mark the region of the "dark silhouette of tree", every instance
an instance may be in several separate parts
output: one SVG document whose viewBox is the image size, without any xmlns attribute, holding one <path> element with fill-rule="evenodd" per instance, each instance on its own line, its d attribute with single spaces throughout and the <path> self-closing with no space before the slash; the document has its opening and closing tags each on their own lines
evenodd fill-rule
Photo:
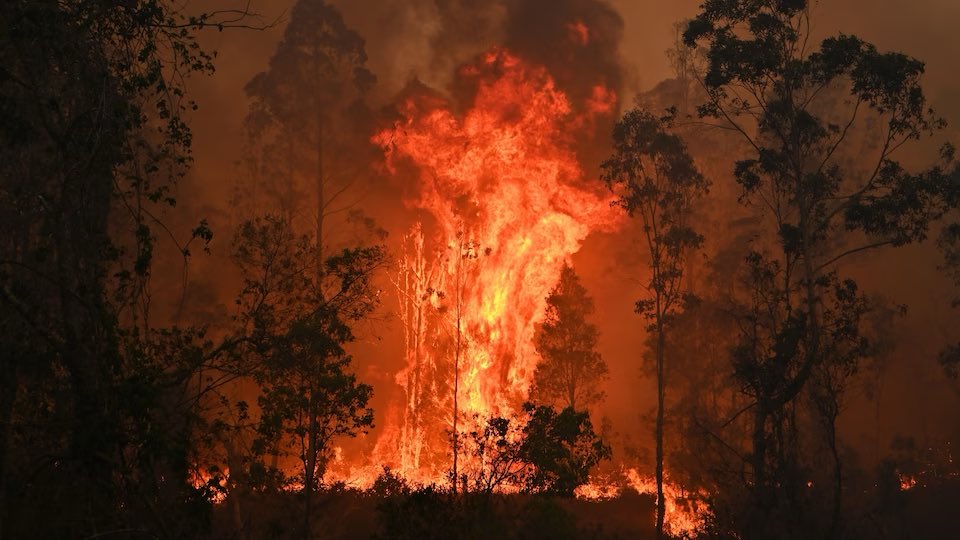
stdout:
<svg viewBox="0 0 960 540">
<path fill-rule="evenodd" d="M 943 269 L 952 280 L 955 286 L 960 288 L 960 222 L 952 222 L 945 226 L 937 240 L 944 257 Z M 960 374 L 960 342 L 948 346 L 940 353 L 938 360 L 948 377 L 956 380 Z M 960 307 L 960 295 L 952 298 L 952 306 L 956 308 Z M 960 169 L 957 169 L 953 177 L 955 183 L 960 183 Z"/>
<path fill-rule="evenodd" d="M 751 324 L 742 333 L 745 346 L 735 356 L 738 376 L 754 399 L 750 489 L 755 510 L 748 536 L 765 536 L 801 525 L 789 518 L 800 514 L 799 483 L 770 473 L 771 462 L 797 471 L 802 452 L 787 438 L 781 446 L 769 441 L 796 433 L 796 411 L 803 395 L 836 402 L 844 387 L 836 377 L 822 377 L 824 370 L 839 376 L 855 371 L 851 356 L 834 354 L 854 329 L 836 336 L 830 325 L 842 320 L 858 325 L 860 304 L 840 297 L 857 289 L 834 275 L 837 265 L 853 255 L 888 246 L 897 247 L 926 238 L 929 225 L 949 210 L 952 187 L 943 168 L 952 162 L 952 148 L 942 151 L 943 164 L 915 174 L 907 170 L 893 156 L 905 144 L 940 128 L 943 123 L 928 109 L 920 83 L 924 63 L 902 54 L 878 52 L 875 47 L 853 36 L 841 35 L 823 40 L 818 47 L 811 41 L 808 1 L 792 1 L 706 2 L 687 28 L 684 39 L 689 46 L 705 45 L 708 66 L 700 81 L 709 98 L 698 113 L 741 135 L 753 153 L 735 164 L 735 177 L 743 192 L 743 201 L 762 211 L 770 226 L 747 264 L 755 281 L 751 294 L 764 293 L 765 337 L 760 340 Z M 831 538 L 839 534 L 842 482 L 839 460 L 835 460 L 831 518 L 826 526 L 809 534 Z M 835 442 L 834 406 L 811 413 L 826 415 L 826 439 Z"/>
<path fill-rule="evenodd" d="M 264 455 L 278 448 L 301 459 L 306 512 L 305 533 L 309 534 L 311 495 L 319 486 L 331 456 L 333 439 L 365 432 L 372 427 L 373 413 L 368 404 L 373 388 L 359 382 L 350 370 L 351 359 L 344 347 L 354 340 L 352 325 L 368 316 L 379 304 L 379 295 L 370 282 L 373 276 L 385 261 L 384 249 L 376 246 L 347 249 L 326 258 L 320 284 L 313 265 L 313 239 L 308 235 L 295 235 L 283 218 L 263 218 L 244 223 L 237 234 L 234 258 L 245 276 L 245 284 L 238 300 L 242 333 L 258 361 L 253 373 L 261 391 L 258 403 L 261 412 L 253 449 L 255 454 Z"/>
<path fill-rule="evenodd" d="M 174 369 L 175 358 L 152 358 L 153 349 L 172 353 L 175 342 L 186 346 L 184 335 L 153 335 L 149 323 L 149 282 L 160 213 L 175 203 L 172 187 L 190 164 L 191 133 L 182 113 L 195 107 L 186 96 L 185 80 L 190 74 L 212 72 L 212 57 L 195 42 L 198 29 L 246 25 L 247 12 L 233 11 L 190 15 L 179 6 L 157 0 L 119 3 L 79 0 L 64 2 L 5 1 L 0 8 L 0 196 L 0 222 L 6 235 L 0 243 L 0 322 L 5 342 L 0 368 L 0 536 L 85 536 L 115 529 L 153 529 L 171 537 L 179 534 L 177 502 L 194 499 L 186 482 L 185 439 L 190 430 L 181 425 L 147 429 L 188 379 Z M 71 491 L 46 490 L 66 477 L 71 478 Z M 201 224 L 194 236 L 208 241 L 211 231 Z M 176 246 L 186 257 L 189 241 Z"/>
<path fill-rule="evenodd" d="M 579 410 L 584 410 L 600 402 L 604 395 L 599 386 L 608 374 L 608 367 L 596 349 L 599 334 L 595 326 L 586 319 L 594 312 L 593 302 L 574 271 L 569 265 L 565 264 L 561 271 L 559 281 L 548 296 L 544 320 L 535 337 L 536 348 L 542 359 L 535 369 L 531 394 L 541 403 Z"/>
<path fill-rule="evenodd" d="M 305 211 L 312 221 L 315 246 L 313 252 L 317 306 L 327 305 L 325 287 L 328 259 L 324 251 L 330 235 L 326 222 L 331 216 L 353 208 L 357 201 L 343 201 L 356 178 L 343 169 L 331 171 L 329 160 L 345 153 L 357 137 L 353 131 L 365 116 L 364 95 L 375 82 L 373 74 L 365 68 L 366 57 L 363 38 L 346 26 L 339 12 L 322 0 L 300 0 L 293 7 L 285 33 L 266 71 L 254 77 L 246 87 L 247 94 L 254 99 L 246 121 L 252 144 L 263 153 L 258 159 L 253 158 L 254 180 L 265 173 L 268 185 L 279 194 L 281 215 L 291 225 L 299 224 L 298 214 Z M 321 453 L 315 445 L 323 441 L 323 426 L 316 422 L 316 415 L 308 414 L 306 463 L 305 467 L 306 527 L 309 535 L 309 519 L 317 465 L 314 461 Z M 304 197 L 297 189 L 299 179 L 313 182 L 304 192 L 316 194 L 312 213 L 297 203 Z M 322 393 L 311 392 L 309 410 L 319 406 L 315 401 Z"/>
<path fill-rule="evenodd" d="M 614 131 L 614 155 L 602 164 L 605 183 L 619 195 L 618 204 L 632 216 L 639 216 L 643 223 L 643 236 L 650 259 L 651 278 L 647 286 L 650 296 L 636 302 L 636 311 L 650 321 L 648 330 L 656 334 L 655 349 L 658 405 L 655 432 L 656 443 L 657 519 L 657 536 L 662 539 L 665 508 L 663 489 L 663 443 L 665 400 L 665 368 L 667 328 L 674 317 L 690 300 L 691 296 L 684 291 L 684 267 L 689 251 L 700 247 L 704 239 L 688 224 L 696 199 L 706 192 L 708 183 L 698 171 L 681 138 L 668 132 L 669 118 L 659 119 L 647 112 L 635 109 L 628 112 L 616 125 Z"/>
<path fill-rule="evenodd" d="M 324 220 L 355 205 L 356 200 L 345 200 L 356 180 L 356 172 L 344 167 L 342 156 L 356 154 L 355 146 L 366 143 L 364 121 L 368 116 L 363 97 L 377 80 L 365 66 L 367 58 L 362 37 L 346 26 L 339 11 L 322 0 L 300 0 L 294 5 L 283 37 L 270 61 L 268 69 L 254 77 L 246 86 L 246 92 L 253 99 L 246 121 L 251 147 L 247 157 L 253 170 L 256 191 L 259 183 L 278 200 L 280 215 L 292 223 L 311 223 L 318 243 L 315 258 L 319 270 L 323 264 L 323 243 L 329 239 L 324 227 Z M 311 194 L 316 196 L 313 209 L 300 203 Z M 249 203 L 255 208 L 262 207 L 255 190 Z"/>
<path fill-rule="evenodd" d="M 572 497 L 578 487 L 588 482 L 590 470 L 604 460 L 612 456 L 611 450 L 594 431 L 587 412 L 579 412 L 568 406 L 559 412 L 550 407 L 525 404 L 524 411 L 529 417 L 523 429 L 523 437 L 520 449 L 523 459 L 533 467 L 531 473 L 525 480 L 525 489 L 530 492 Z"/>
<path fill-rule="evenodd" d="M 578 412 L 568 406 L 559 412 L 550 406 L 525 403 L 519 416 L 512 418 L 495 417 L 479 423 L 478 428 L 463 438 L 475 466 L 465 484 L 475 493 L 490 494 L 501 490 L 517 489 L 530 493 L 573 497 L 576 489 L 589 481 L 589 472 L 602 461 L 611 458 L 611 449 L 594 431 L 588 412 Z"/>
</svg>

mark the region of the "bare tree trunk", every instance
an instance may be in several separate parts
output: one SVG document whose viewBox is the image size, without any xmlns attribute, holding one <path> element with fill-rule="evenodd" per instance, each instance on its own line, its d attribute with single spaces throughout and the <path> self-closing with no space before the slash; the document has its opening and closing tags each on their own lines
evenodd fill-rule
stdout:
<svg viewBox="0 0 960 540">
<path fill-rule="evenodd" d="M 7 352 L 0 360 L 0 506 L 0 528 L 0 538 L 5 538 L 4 529 L 6 509 L 7 461 L 6 457 L 9 444 L 10 424 L 11 426 L 13 407 L 16 400 L 18 385 L 18 370 L 19 358 L 17 353 Z"/>
<path fill-rule="evenodd" d="M 456 338 L 453 405 L 453 425 L 452 447 L 453 451 L 452 476 L 454 495 L 458 490 L 458 463 L 459 443 L 458 420 L 459 369 L 461 350 L 462 330 L 461 326 L 462 322 L 462 287 L 463 241 L 461 237 L 458 246 L 458 253 L 456 287 Z"/>
<path fill-rule="evenodd" d="M 830 528 L 830 538 L 837 538 L 839 533 L 842 507 L 842 497 L 843 481 L 842 464 L 837 443 L 836 428 L 836 415 L 831 416 L 828 428 L 828 440 L 833 460 L 834 470 L 834 487 L 833 485 L 834 496 L 832 514 Z"/>
<path fill-rule="evenodd" d="M 766 432 L 766 420 L 769 414 L 766 402 L 758 399 L 755 411 L 752 441 L 751 465 L 753 472 L 753 508 L 757 513 L 751 519 L 748 525 L 755 532 L 761 532 L 765 529 L 763 525 L 766 515 L 765 509 L 769 502 L 766 498 L 766 449 L 767 445 Z"/>
</svg>

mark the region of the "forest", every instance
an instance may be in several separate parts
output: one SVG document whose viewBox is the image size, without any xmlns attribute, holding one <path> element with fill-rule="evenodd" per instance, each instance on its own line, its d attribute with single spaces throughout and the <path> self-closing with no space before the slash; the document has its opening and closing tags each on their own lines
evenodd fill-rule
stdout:
<svg viewBox="0 0 960 540">
<path fill-rule="evenodd" d="M 206 0 L 8 0 L 0 5 L 0 538 L 302 539 L 948 539 L 960 529 L 960 193 L 959 6 L 951 0 L 892 0 L 882 8 L 867 0 Z"/>
</svg>

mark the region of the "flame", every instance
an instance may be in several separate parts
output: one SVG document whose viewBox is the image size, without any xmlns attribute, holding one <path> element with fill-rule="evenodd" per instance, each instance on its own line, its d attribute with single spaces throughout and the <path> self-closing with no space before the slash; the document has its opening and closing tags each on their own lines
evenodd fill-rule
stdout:
<svg viewBox="0 0 960 540">
<path fill-rule="evenodd" d="M 917 477 L 913 475 L 898 472 L 899 485 L 901 491 L 908 491 L 916 487 L 917 483 Z"/>
<path fill-rule="evenodd" d="M 417 481 L 441 481 L 450 465 L 451 443 L 446 433 L 452 428 L 454 377 L 458 375 L 458 431 L 473 418 L 512 417 L 527 396 L 538 357 L 533 344 L 535 326 L 542 318 L 549 290 L 556 284 L 560 270 L 592 231 L 612 230 L 621 219 L 597 181 L 587 181 L 577 160 L 572 131 L 595 125 L 595 117 L 615 111 L 615 92 L 599 85 L 587 103 L 572 104 L 544 68 L 530 65 L 504 49 L 493 49 L 459 71 L 459 77 L 477 88 L 472 105 L 459 117 L 452 106 L 434 97 L 414 96 L 399 104 L 400 119 L 372 139 L 384 149 L 389 170 L 396 172 L 400 163 L 413 164 L 418 172 L 415 194 L 407 203 L 430 217 L 428 223 L 414 225 L 407 237 L 396 282 L 400 298 L 400 316 L 405 326 L 406 366 L 396 377 L 406 396 L 402 409 L 390 411 L 374 459 Z M 458 312 L 460 350 L 458 367 L 456 349 Z"/>
<path fill-rule="evenodd" d="M 670 536 L 678 538 L 692 538 L 703 532 L 707 520 L 711 515 L 711 510 L 705 502 L 708 493 L 702 491 L 691 492 L 665 478 L 664 483 L 665 512 L 664 529 Z M 600 500 L 617 498 L 626 486 L 642 494 L 650 494 L 656 496 L 657 490 L 655 478 L 641 475 L 635 468 L 621 470 L 620 478 L 591 478 L 591 482 L 579 487 L 575 493 L 578 498 L 590 500 Z"/>
</svg>

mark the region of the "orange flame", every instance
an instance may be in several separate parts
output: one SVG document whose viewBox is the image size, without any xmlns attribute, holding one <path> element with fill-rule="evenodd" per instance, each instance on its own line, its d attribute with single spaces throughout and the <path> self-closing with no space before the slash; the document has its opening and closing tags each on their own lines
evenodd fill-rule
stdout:
<svg viewBox="0 0 960 540">
<path fill-rule="evenodd" d="M 592 123 L 595 115 L 612 114 L 616 100 L 614 92 L 598 85 L 590 102 L 573 106 L 545 69 L 529 65 L 504 49 L 494 49 L 458 73 L 477 87 L 472 106 L 460 117 L 438 99 L 411 98 L 399 105 L 400 120 L 373 138 L 384 149 L 390 171 L 403 162 L 414 164 L 419 174 L 415 198 L 408 204 L 427 212 L 432 223 L 414 226 L 409 236 L 397 283 L 400 294 L 400 314 L 406 328 L 406 366 L 396 379 L 407 395 L 403 411 L 392 410 L 374 456 L 407 477 L 419 481 L 442 481 L 450 459 L 450 441 L 442 434 L 451 428 L 454 376 L 459 376 L 458 406 L 462 420 L 513 415 L 527 395 L 538 358 L 533 343 L 535 325 L 542 319 L 547 295 L 556 282 L 561 268 L 592 231 L 613 229 L 620 219 L 598 182 L 586 182 L 576 156 L 572 132 Z M 455 365 L 458 310 L 460 333 L 459 370 Z"/>
</svg>

